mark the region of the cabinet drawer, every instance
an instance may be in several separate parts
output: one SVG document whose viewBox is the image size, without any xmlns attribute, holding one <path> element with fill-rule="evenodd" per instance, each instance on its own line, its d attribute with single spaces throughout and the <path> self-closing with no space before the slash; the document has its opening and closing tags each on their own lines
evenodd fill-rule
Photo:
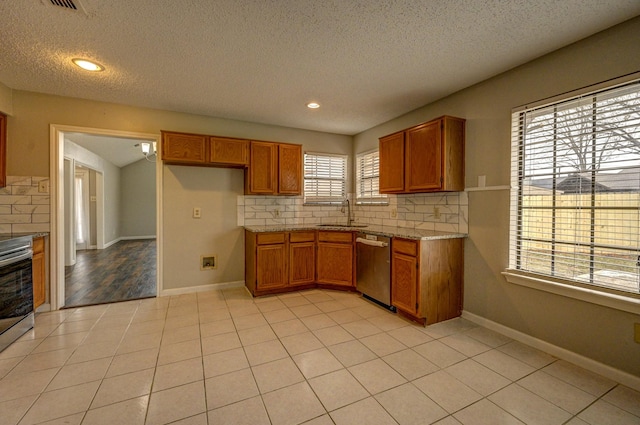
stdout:
<svg viewBox="0 0 640 425">
<path fill-rule="evenodd" d="M 285 233 L 279 232 L 277 233 L 257 233 L 257 244 L 259 245 L 276 244 L 285 243 Z"/>
<path fill-rule="evenodd" d="M 394 253 L 400 253 L 411 256 L 417 256 L 418 252 L 418 245 L 419 241 L 413 240 L 394 238 L 392 242 L 392 248 Z"/>
<path fill-rule="evenodd" d="M 315 240 L 315 232 L 311 231 L 309 232 L 291 232 L 289 237 L 289 241 L 292 243 L 301 242 L 314 242 Z"/>
<path fill-rule="evenodd" d="M 329 242 L 348 243 L 352 243 L 353 237 L 352 232 L 336 232 L 320 231 L 318 234 L 318 240 L 321 242 Z"/>
</svg>

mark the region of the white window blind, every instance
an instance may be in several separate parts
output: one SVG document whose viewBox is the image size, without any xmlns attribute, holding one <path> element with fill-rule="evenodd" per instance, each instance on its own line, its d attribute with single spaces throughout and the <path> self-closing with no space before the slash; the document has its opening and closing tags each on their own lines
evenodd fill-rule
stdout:
<svg viewBox="0 0 640 425">
<path fill-rule="evenodd" d="M 557 278 L 584 285 L 640 294 L 640 81 L 532 109 L 516 112 L 512 115 L 512 180 L 511 203 L 510 268 Z"/>
<path fill-rule="evenodd" d="M 375 150 L 356 155 L 356 201 L 359 203 L 387 203 L 387 194 L 379 194 L 379 150 Z"/>
<path fill-rule="evenodd" d="M 305 153 L 304 158 L 304 203 L 343 202 L 346 198 L 347 155 L 341 155 L 318 153 Z"/>
</svg>

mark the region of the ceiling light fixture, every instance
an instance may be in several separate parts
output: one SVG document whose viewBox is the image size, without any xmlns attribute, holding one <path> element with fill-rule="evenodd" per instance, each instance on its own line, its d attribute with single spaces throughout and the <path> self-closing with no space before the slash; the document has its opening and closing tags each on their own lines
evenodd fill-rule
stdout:
<svg viewBox="0 0 640 425">
<path fill-rule="evenodd" d="M 155 163 L 155 159 L 151 159 L 154 157 L 157 157 L 156 144 L 156 142 L 148 143 L 150 142 L 141 142 L 140 145 L 142 152 L 147 160 Z M 151 148 L 153 148 L 153 151 L 151 151 Z"/>
<path fill-rule="evenodd" d="M 315 102 L 312 102 L 307 104 L 307 107 L 311 109 L 317 109 L 321 106 L 319 104 Z"/>
<path fill-rule="evenodd" d="M 93 72 L 99 72 L 105 70 L 104 66 L 101 65 L 97 63 L 85 59 L 79 58 L 74 58 L 73 57 L 72 62 L 79 67 L 85 70 Z"/>
</svg>

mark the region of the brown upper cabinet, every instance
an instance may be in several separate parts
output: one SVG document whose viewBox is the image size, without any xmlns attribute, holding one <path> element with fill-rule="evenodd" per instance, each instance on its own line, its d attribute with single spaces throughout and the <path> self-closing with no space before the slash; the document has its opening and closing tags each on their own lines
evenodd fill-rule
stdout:
<svg viewBox="0 0 640 425">
<path fill-rule="evenodd" d="M 379 139 L 380 164 L 380 193 L 410 193 L 448 191 L 464 191 L 464 161 L 465 123 L 464 119 L 447 116 L 439 118 L 384 137 Z"/>
<path fill-rule="evenodd" d="M 168 163 L 182 165 L 205 165 L 207 161 L 207 154 L 208 150 L 207 141 L 207 136 L 195 134 L 168 132 L 162 132 L 162 148 L 161 150 L 162 160 Z"/>
<path fill-rule="evenodd" d="M 165 163 L 177 165 L 192 165 L 211 166 L 234 167 L 244 167 L 248 165 L 248 151 L 249 141 L 240 139 L 219 137 L 196 134 L 172 132 L 162 131 L 162 148 L 161 153 L 162 159 Z"/>
<path fill-rule="evenodd" d="M 245 140 L 232 138 L 215 137 L 211 136 L 210 139 L 210 152 L 209 161 L 214 164 L 219 164 L 225 166 L 239 166 L 243 167 L 248 165 L 249 161 L 249 141 Z"/>
<path fill-rule="evenodd" d="M 302 145 L 294 144 L 260 141 L 252 141 L 241 139 L 185 133 L 162 131 L 162 140 L 161 159 L 167 164 L 182 165 L 245 168 L 245 194 L 270 195 L 300 195 L 302 191 L 303 176 L 302 171 Z"/>
<path fill-rule="evenodd" d="M 302 145 L 256 141 L 250 141 L 250 159 L 245 180 L 245 194 L 279 195 L 300 195 L 302 191 Z"/>
</svg>

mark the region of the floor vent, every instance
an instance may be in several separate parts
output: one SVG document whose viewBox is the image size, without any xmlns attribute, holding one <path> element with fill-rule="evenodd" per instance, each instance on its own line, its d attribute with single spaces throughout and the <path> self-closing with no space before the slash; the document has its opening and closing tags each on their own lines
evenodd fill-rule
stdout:
<svg viewBox="0 0 640 425">
<path fill-rule="evenodd" d="M 80 0 L 43 0 L 43 3 L 48 3 L 52 5 L 72 11 L 76 11 L 81 12 L 86 14 L 86 10 L 82 4 Z"/>
</svg>

